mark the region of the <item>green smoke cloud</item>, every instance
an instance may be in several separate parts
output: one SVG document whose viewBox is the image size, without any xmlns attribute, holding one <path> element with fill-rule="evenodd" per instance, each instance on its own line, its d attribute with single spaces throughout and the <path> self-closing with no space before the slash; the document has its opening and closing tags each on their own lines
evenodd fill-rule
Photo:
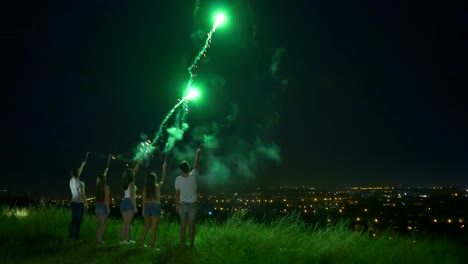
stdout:
<svg viewBox="0 0 468 264">
<path fill-rule="evenodd" d="M 164 152 L 168 152 L 172 150 L 176 142 L 182 140 L 184 135 L 184 133 L 189 127 L 190 126 L 186 123 L 182 123 L 181 127 L 176 127 L 176 126 L 168 128 L 167 130 L 168 134 L 168 138 L 164 149 Z"/>
<path fill-rule="evenodd" d="M 219 144 L 217 139 L 216 139 L 215 135 L 206 135 L 206 133 L 203 137 L 203 147 L 210 149 L 214 149 L 218 148 Z"/>
</svg>

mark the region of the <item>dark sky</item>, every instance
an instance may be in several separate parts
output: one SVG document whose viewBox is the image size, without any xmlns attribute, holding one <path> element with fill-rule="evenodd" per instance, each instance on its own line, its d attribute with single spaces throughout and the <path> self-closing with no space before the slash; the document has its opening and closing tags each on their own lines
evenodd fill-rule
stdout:
<svg viewBox="0 0 468 264">
<path fill-rule="evenodd" d="M 7 68 L 2 91 L 6 116 L 3 127 L 5 172 L 0 185 L 16 193 L 27 192 L 51 195 L 68 193 L 69 169 L 79 165 L 88 151 L 107 155 L 111 153 L 130 158 L 143 133 L 152 138 L 166 115 L 181 97 L 189 77 L 187 69 L 203 46 L 207 33 L 212 27 L 214 10 L 223 9 L 228 13 L 228 23 L 215 31 L 206 58 L 199 62 L 195 84 L 201 87 L 202 97 L 190 103 L 187 121 L 189 128 L 168 155 L 169 169 L 167 191 L 172 191 L 180 159 L 187 158 L 192 161 L 194 152 L 205 135 L 215 139 L 216 145 L 204 145 L 200 168 L 200 190 L 235 190 L 243 186 L 311 185 L 324 186 L 383 184 L 468 184 L 468 96 L 467 66 L 468 29 L 467 10 L 461 1 L 438 2 L 416 1 L 278 1 L 18 1 L 2 8 L 3 26 L 3 52 Z M 104 169 L 107 160 L 91 154 L 82 177 L 92 191 L 96 173 Z M 137 185 L 142 186 L 144 174 L 151 169 L 160 173 L 162 154 L 156 150 L 154 158 L 146 162 L 137 178 Z M 108 180 L 116 193 L 125 161 L 112 161 Z M 167 128 L 175 121 L 170 118 Z M 165 128 L 163 140 L 168 139 Z"/>
</svg>

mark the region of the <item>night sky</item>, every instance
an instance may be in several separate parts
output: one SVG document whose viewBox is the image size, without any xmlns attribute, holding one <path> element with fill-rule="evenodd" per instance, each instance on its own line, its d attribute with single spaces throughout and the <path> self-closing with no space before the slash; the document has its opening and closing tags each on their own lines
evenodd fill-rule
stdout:
<svg viewBox="0 0 468 264">
<path fill-rule="evenodd" d="M 201 48 L 212 25 L 215 10 L 225 10 L 229 21 L 216 30 L 206 57 L 198 65 L 196 84 L 202 92 L 200 100 L 190 102 L 187 120 L 189 128 L 168 155 L 169 171 L 166 192 L 172 191 L 180 159 L 187 158 L 192 162 L 194 153 L 206 135 L 215 140 L 213 145 L 204 145 L 200 163 L 199 189 L 236 191 L 243 187 L 294 185 L 330 186 L 396 184 L 468 184 L 468 142 L 467 11 L 462 1 L 437 2 L 417 1 L 249 1 L 15 1 L 15 6 L 2 6 L 3 28 L 3 60 L 6 64 L 6 78 L 2 78 L 3 110 L 4 170 L 0 186 L 14 194 L 27 192 L 47 196 L 69 193 L 68 183 L 70 167 L 78 167 L 88 151 L 104 155 L 90 155 L 82 179 L 93 190 L 96 172 L 104 170 L 109 152 L 130 159 L 143 133 L 152 138 L 166 115 L 182 95 L 189 77 L 187 69 Z M 146 161 L 136 180 L 137 186 L 142 187 L 144 174 L 151 169 L 160 174 L 163 155 L 157 150 L 150 162 Z M 108 180 L 116 195 L 125 161 L 112 160 Z"/>
</svg>

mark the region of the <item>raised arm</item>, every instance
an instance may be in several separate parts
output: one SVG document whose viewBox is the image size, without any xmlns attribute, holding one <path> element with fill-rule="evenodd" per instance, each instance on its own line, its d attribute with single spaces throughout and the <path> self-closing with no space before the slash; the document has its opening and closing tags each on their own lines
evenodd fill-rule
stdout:
<svg viewBox="0 0 468 264">
<path fill-rule="evenodd" d="M 84 160 L 81 164 L 81 165 L 78 169 L 78 171 L 76 177 L 77 177 L 79 178 L 81 174 L 86 163 Z"/>
<path fill-rule="evenodd" d="M 167 165 L 166 160 L 163 164 L 162 169 L 162 175 L 161 179 L 159 183 L 160 186 L 162 187 L 165 181 L 166 177 L 166 169 Z"/>
<path fill-rule="evenodd" d="M 138 163 L 136 164 L 133 170 L 134 174 L 137 174 L 138 171 L 141 163 L 142 161 L 142 159 L 139 159 Z"/>
<path fill-rule="evenodd" d="M 103 177 L 106 177 L 109 169 L 108 167 L 104 170 L 103 175 Z"/>
<path fill-rule="evenodd" d="M 195 155 L 194 166 L 193 164 L 193 169 L 198 170 L 198 165 L 199 155 L 201 151 L 200 147 L 199 150 L 198 148 Z"/>
</svg>

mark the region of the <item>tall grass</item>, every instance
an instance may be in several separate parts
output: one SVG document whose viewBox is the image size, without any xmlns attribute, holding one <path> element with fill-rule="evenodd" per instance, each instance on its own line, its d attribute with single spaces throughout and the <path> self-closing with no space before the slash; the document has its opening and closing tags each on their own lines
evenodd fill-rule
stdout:
<svg viewBox="0 0 468 264">
<path fill-rule="evenodd" d="M 196 246 L 192 249 L 179 246 L 179 223 L 165 216 L 161 218 L 157 239 L 157 251 L 146 248 L 139 249 L 137 245 L 118 245 L 120 235 L 121 219 L 108 219 L 104 236 L 107 245 L 96 245 L 95 239 L 97 223 L 93 214 L 86 214 L 82 226 L 81 234 L 83 242 L 68 241 L 66 238 L 71 216 L 69 210 L 53 207 L 25 208 L 0 208 L 0 263 L 221 263 L 225 264 L 230 263 L 461 263 L 467 256 L 462 246 L 445 239 L 438 240 L 421 237 L 398 236 L 392 232 L 376 237 L 370 237 L 363 233 L 358 234 L 349 230 L 345 222 L 324 227 L 314 226 L 302 222 L 297 214 L 292 214 L 268 223 L 259 223 L 246 217 L 245 213 L 241 212 L 231 215 L 226 222 L 207 221 L 197 224 Z M 143 225 L 142 219 L 135 219 L 132 225 L 132 239 L 139 242 Z"/>
</svg>

